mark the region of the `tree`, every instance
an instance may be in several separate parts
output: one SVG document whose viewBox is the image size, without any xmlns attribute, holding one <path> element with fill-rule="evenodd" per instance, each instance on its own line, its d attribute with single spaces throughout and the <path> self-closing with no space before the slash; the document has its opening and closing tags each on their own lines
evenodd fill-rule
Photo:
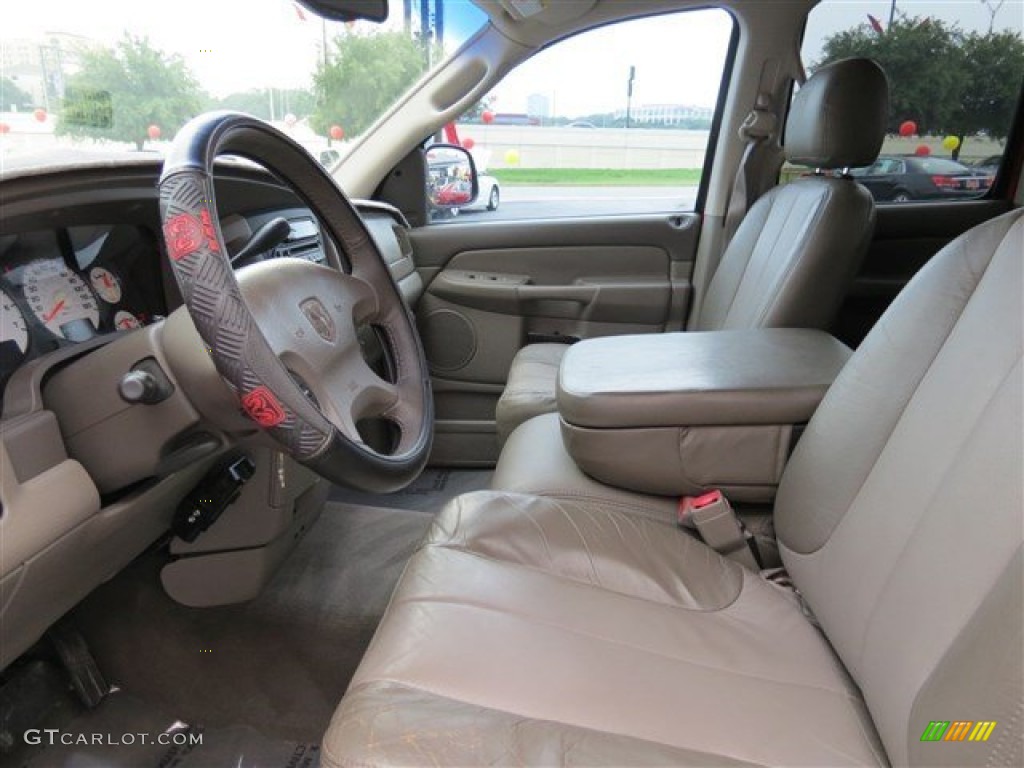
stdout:
<svg viewBox="0 0 1024 768">
<path fill-rule="evenodd" d="M 427 67 L 421 43 L 399 30 L 368 35 L 343 34 L 333 39 L 333 54 L 326 65 L 320 63 L 313 79 L 317 104 L 311 120 L 312 128 L 324 135 L 334 123 L 340 125 L 348 136 L 355 136 L 361 133 L 422 75 Z"/>
<path fill-rule="evenodd" d="M 167 54 L 152 47 L 146 39 L 126 35 L 115 48 L 82 52 L 81 70 L 69 79 L 62 111 L 57 127 L 58 134 L 133 142 L 140 151 L 147 139 L 149 125 L 158 125 L 165 137 L 173 136 L 184 123 L 201 110 L 204 99 L 197 82 L 179 54 Z"/>
<path fill-rule="evenodd" d="M 885 69 L 890 81 L 890 132 L 896 132 L 900 122 L 914 120 L 921 134 L 952 135 L 960 137 L 960 146 L 953 152 L 956 159 L 966 137 L 983 132 L 995 138 L 1004 138 L 1012 123 L 1024 70 L 1024 43 L 1017 34 L 1010 32 L 964 33 L 956 27 L 932 18 L 910 18 L 902 14 L 896 17 L 888 29 L 879 34 L 867 23 L 831 36 L 825 42 L 822 59 L 816 66 L 851 56 L 864 56 L 874 59 Z"/>
<path fill-rule="evenodd" d="M 469 123 L 481 123 L 483 112 L 491 109 L 494 102 L 494 95 L 488 94 L 478 101 L 471 107 L 459 118 L 460 122 Z"/>
<path fill-rule="evenodd" d="M 0 111 L 7 111 L 13 108 L 17 111 L 33 109 L 34 103 L 32 95 L 19 87 L 10 77 L 0 77 Z"/>
<path fill-rule="evenodd" d="M 824 44 L 823 57 L 818 66 L 843 58 L 862 56 L 875 60 L 887 73 L 890 85 L 890 105 L 889 130 L 895 134 L 901 122 L 913 120 L 921 133 L 936 133 L 942 131 L 959 105 L 966 79 L 960 64 L 962 59 L 955 30 L 940 20 L 913 18 L 900 14 L 883 34 L 879 34 L 867 23 L 829 37 Z"/>
<path fill-rule="evenodd" d="M 316 101 L 314 96 L 309 90 L 299 89 L 268 89 L 264 88 L 234 93 L 215 101 L 215 108 L 226 109 L 248 113 L 265 120 L 280 119 L 287 113 L 292 113 L 301 118 L 311 115 L 315 111 Z M 274 114 L 271 114 L 271 105 L 273 105 Z"/>
<path fill-rule="evenodd" d="M 991 33 L 983 34 L 973 33 L 966 35 L 961 43 L 962 61 L 966 82 L 960 101 L 961 109 L 954 116 L 950 133 L 961 136 L 984 132 L 997 139 L 1005 138 L 1011 126 L 1024 73 L 1024 41 L 1014 32 Z"/>
</svg>

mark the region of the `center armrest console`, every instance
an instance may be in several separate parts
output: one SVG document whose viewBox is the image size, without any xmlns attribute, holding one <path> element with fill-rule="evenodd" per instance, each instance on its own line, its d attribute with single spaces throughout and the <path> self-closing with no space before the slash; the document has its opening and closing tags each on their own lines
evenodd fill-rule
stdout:
<svg viewBox="0 0 1024 768">
<path fill-rule="evenodd" d="M 609 337 L 584 341 L 569 348 L 560 368 L 557 398 L 564 444 L 579 467 L 598 481 L 648 494 L 688 495 L 719 487 L 735 501 L 766 502 L 772 499 L 793 444 L 796 428 L 808 421 L 827 390 L 852 353 L 845 345 L 822 331 L 799 329 L 761 329 Z"/>
</svg>

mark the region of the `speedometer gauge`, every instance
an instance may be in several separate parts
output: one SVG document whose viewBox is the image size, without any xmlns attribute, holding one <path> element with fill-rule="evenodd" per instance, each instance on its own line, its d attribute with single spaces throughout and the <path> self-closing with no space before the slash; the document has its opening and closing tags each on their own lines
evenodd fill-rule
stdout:
<svg viewBox="0 0 1024 768">
<path fill-rule="evenodd" d="M 6 357 L 9 345 L 13 344 L 17 351 L 17 357 L 21 357 L 28 349 L 28 333 L 25 318 L 21 311 L 14 301 L 6 292 L 0 289 L 0 347 L 4 347 L 4 357 Z M 10 349 L 11 355 L 15 354 L 13 349 Z"/>
<path fill-rule="evenodd" d="M 25 268 L 23 289 L 26 300 L 36 317 L 55 335 L 69 337 L 67 327 L 74 328 L 87 321 L 95 330 L 99 324 L 99 310 L 94 296 L 84 280 L 60 261 L 36 261 Z"/>
</svg>

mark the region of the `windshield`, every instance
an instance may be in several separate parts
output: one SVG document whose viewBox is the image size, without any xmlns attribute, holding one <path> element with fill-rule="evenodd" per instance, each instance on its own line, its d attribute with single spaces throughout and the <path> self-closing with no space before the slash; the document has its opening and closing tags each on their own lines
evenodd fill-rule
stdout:
<svg viewBox="0 0 1024 768">
<path fill-rule="evenodd" d="M 19 5 L 17 13 L 6 11 L 0 31 L 0 162 L 27 153 L 52 153 L 64 149 L 162 152 L 186 120 L 207 110 L 224 109 L 246 112 L 273 123 L 328 166 L 429 68 L 473 34 L 487 17 L 468 0 L 392 0 L 390 19 L 381 25 L 361 21 L 344 23 L 325 21 L 290 0 L 180 0 L 169 4 L 119 0 L 91 3 L 80 0 L 43 0 Z"/>
</svg>

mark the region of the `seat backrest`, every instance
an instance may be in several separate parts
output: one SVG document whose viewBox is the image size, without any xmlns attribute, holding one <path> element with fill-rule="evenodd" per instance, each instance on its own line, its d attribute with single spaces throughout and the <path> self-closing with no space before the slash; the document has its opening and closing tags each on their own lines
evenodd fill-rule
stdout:
<svg viewBox="0 0 1024 768">
<path fill-rule="evenodd" d="M 946 246 L 908 285 L 858 349 L 831 388 L 796 447 L 779 489 L 775 518 L 781 553 L 789 573 L 861 690 L 893 765 L 1021 765 L 1024 708 L 1022 606 L 1024 519 L 1024 437 L 1022 361 L 1024 211 L 1014 211 L 975 229 Z M 970 740 L 985 722 L 995 722 L 987 741 Z M 925 732 L 957 735 L 964 741 L 929 741 Z"/>
<path fill-rule="evenodd" d="M 873 234 L 875 213 L 871 194 L 854 180 L 815 175 L 770 190 L 753 204 L 732 238 L 711 281 L 697 317 L 690 323 L 690 330 L 743 329 L 761 327 L 796 327 L 825 328 L 830 324 L 861 261 Z M 884 137 L 888 108 L 888 83 L 882 70 L 869 59 L 847 59 L 819 69 L 794 96 L 786 125 L 784 156 L 792 163 L 824 170 L 866 165 L 876 160 Z"/>
</svg>

